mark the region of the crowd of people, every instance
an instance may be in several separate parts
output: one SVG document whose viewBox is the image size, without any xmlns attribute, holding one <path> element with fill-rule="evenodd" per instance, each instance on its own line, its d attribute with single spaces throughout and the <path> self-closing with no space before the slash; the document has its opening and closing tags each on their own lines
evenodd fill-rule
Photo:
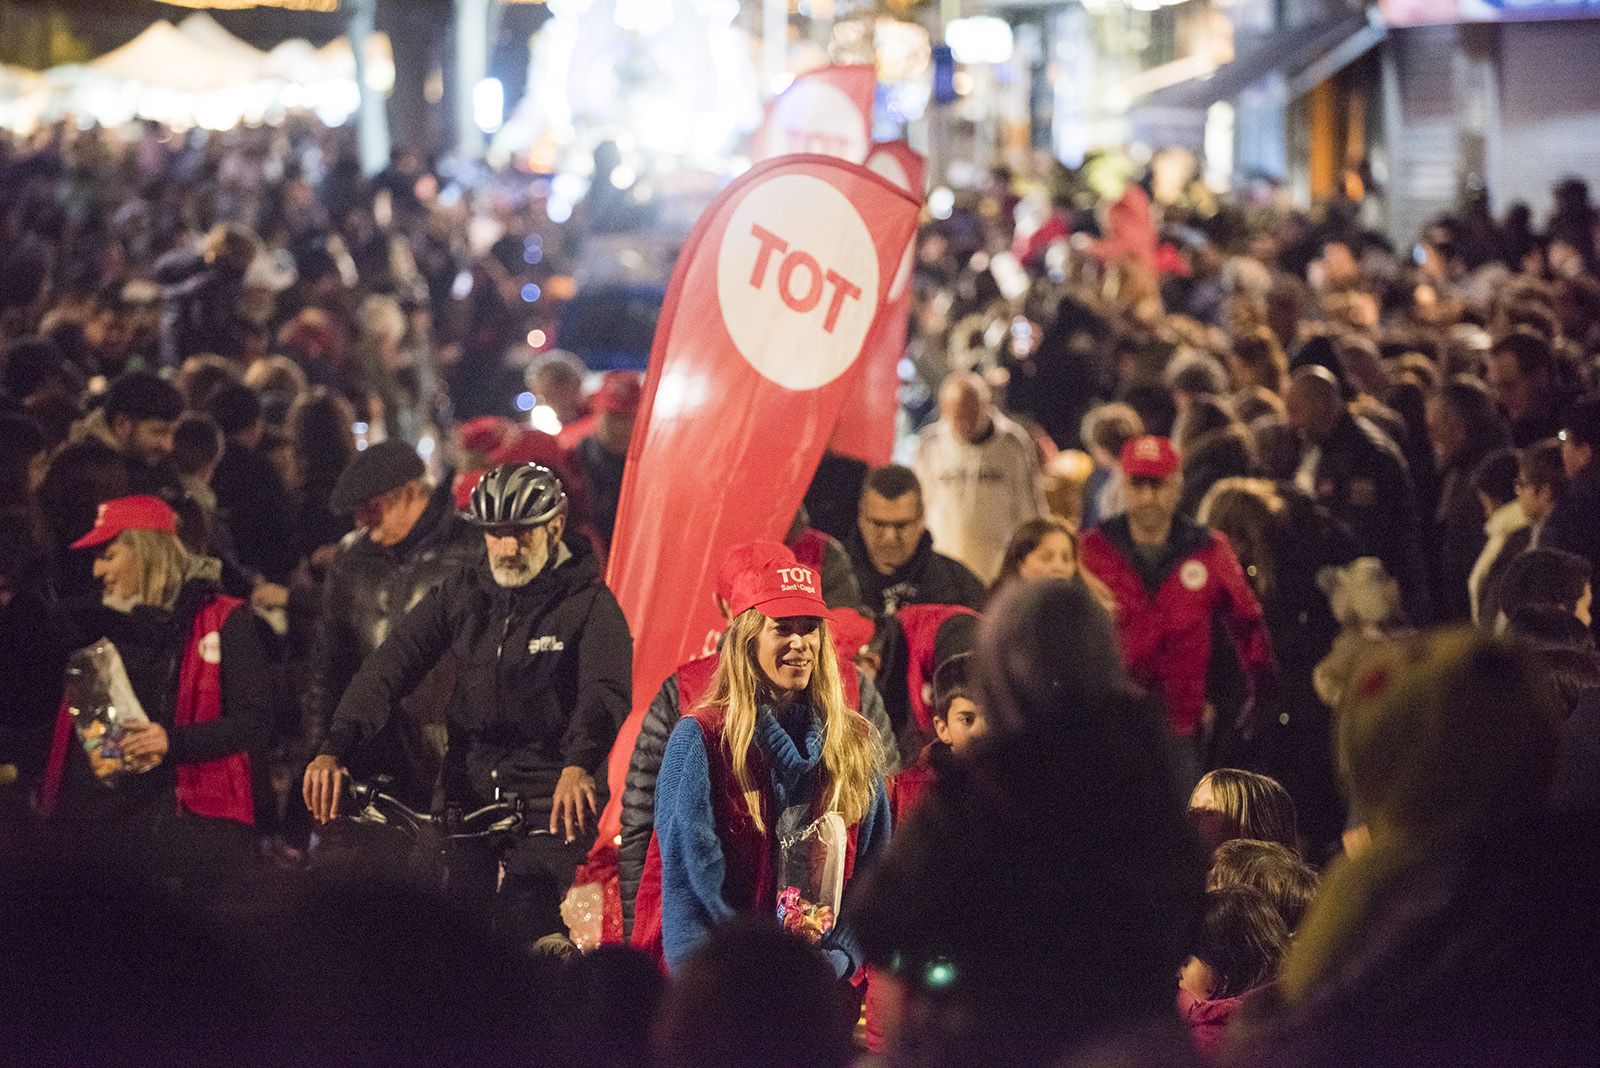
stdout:
<svg viewBox="0 0 1600 1068">
<path fill-rule="evenodd" d="M 647 694 L 633 693 L 634 634 L 604 579 L 642 380 L 547 351 L 547 288 L 582 239 L 582 221 L 552 229 L 537 184 L 502 176 L 458 186 L 407 153 L 363 179 L 347 132 L 307 126 L 186 137 L 151 125 L 131 135 L 58 127 L 0 152 L 0 787 L 0 1047 L 14 1064 L 427 1064 L 745 1066 L 1588 1064 L 1600 1047 L 1590 996 L 1600 959 L 1600 667 L 1591 581 L 1600 562 L 1600 217 L 1579 180 L 1559 184 L 1544 227 L 1470 203 L 1399 252 L 1341 203 L 1308 214 L 1246 201 L 1154 204 L 1138 182 L 1106 200 L 1058 165 L 970 192 L 918 236 L 901 463 L 825 455 L 799 514 L 768 517 L 777 539 L 733 546 L 704 593 L 727 624 L 719 641 Z M 610 754 L 634 705 L 647 706 L 628 764 L 615 841 L 598 840 Z M 374 791 L 444 830 L 376 824 Z M 523 391 L 562 425 L 549 434 L 516 414 Z M 516 810 L 510 830 L 463 832 L 478 814 Z"/>
</svg>

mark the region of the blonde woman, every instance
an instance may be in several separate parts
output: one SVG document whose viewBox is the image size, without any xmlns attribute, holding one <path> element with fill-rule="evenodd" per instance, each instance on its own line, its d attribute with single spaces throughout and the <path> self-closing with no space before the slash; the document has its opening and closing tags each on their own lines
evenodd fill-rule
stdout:
<svg viewBox="0 0 1600 1068">
<path fill-rule="evenodd" d="M 649 909 L 646 897 L 659 884 L 661 944 L 668 967 L 677 968 L 715 925 L 742 914 L 775 916 L 818 943 L 840 976 L 852 976 L 862 959 L 847 931 L 822 904 L 829 895 L 795 887 L 795 852 L 818 838 L 805 832 L 843 823 L 843 880 L 888 844 L 889 814 L 879 767 L 880 748 L 869 724 L 846 703 L 816 571 L 779 562 L 745 572 L 734 587 L 732 622 L 707 697 L 678 724 L 669 739 L 657 785 L 656 831 L 639 904 L 641 915 Z"/>
<path fill-rule="evenodd" d="M 208 879 L 224 865 L 246 863 L 251 855 L 255 806 L 251 753 L 263 745 L 270 730 L 272 682 L 261 636 L 247 604 L 222 594 L 216 582 L 217 562 L 189 555 L 178 538 L 176 515 L 164 501 L 151 495 L 116 498 L 101 505 L 95 525 L 72 548 L 99 550 L 93 571 L 104 587 L 100 603 L 72 614 L 80 645 L 107 638 L 115 645 L 149 723 L 130 728 L 120 747 L 130 763 L 154 761 L 154 769 L 126 777 L 112 789 L 99 781 L 63 707 L 41 793 L 42 808 L 75 837 L 127 851 L 134 861 L 154 863 L 167 875 Z"/>
</svg>

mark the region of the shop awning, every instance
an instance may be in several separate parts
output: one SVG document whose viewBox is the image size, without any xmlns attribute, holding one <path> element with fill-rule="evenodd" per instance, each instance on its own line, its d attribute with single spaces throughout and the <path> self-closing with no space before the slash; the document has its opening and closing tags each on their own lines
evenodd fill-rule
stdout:
<svg viewBox="0 0 1600 1068">
<path fill-rule="evenodd" d="M 1387 31 L 1381 21 L 1365 14 L 1353 14 L 1330 23 L 1325 22 L 1268 33 L 1236 34 L 1234 42 L 1234 59 L 1211 72 L 1146 94 L 1135 101 L 1134 109 L 1202 110 L 1219 101 L 1231 100 L 1270 74 L 1281 72 L 1287 80 L 1291 97 L 1299 95 L 1342 70 L 1384 40 Z"/>
</svg>

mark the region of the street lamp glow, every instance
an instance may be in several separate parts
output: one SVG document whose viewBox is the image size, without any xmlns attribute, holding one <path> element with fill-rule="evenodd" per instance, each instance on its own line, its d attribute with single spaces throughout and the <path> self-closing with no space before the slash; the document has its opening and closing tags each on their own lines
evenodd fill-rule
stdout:
<svg viewBox="0 0 1600 1068">
<path fill-rule="evenodd" d="M 503 123 L 505 102 L 504 88 L 499 79 L 490 77 L 479 81 L 473 91 L 473 109 L 474 119 L 479 128 L 486 133 L 493 133 L 499 130 Z"/>
</svg>

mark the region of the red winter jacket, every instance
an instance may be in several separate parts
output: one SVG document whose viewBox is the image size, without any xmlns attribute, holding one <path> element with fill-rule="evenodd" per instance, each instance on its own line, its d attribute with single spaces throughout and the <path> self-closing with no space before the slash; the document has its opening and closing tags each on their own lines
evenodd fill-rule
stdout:
<svg viewBox="0 0 1600 1068">
<path fill-rule="evenodd" d="M 1218 613 L 1233 642 L 1253 699 L 1263 699 L 1276 681 L 1276 668 L 1262 610 L 1230 546 L 1222 536 L 1177 516 L 1154 590 L 1143 575 L 1124 514 L 1113 518 L 1084 536 L 1082 548 L 1083 565 L 1110 588 L 1116 600 L 1116 623 L 1123 655 L 1131 680 L 1163 699 L 1171 729 L 1178 737 L 1191 737 L 1198 731 L 1206 703 L 1206 678 L 1211 652 L 1212 622 Z"/>
</svg>

